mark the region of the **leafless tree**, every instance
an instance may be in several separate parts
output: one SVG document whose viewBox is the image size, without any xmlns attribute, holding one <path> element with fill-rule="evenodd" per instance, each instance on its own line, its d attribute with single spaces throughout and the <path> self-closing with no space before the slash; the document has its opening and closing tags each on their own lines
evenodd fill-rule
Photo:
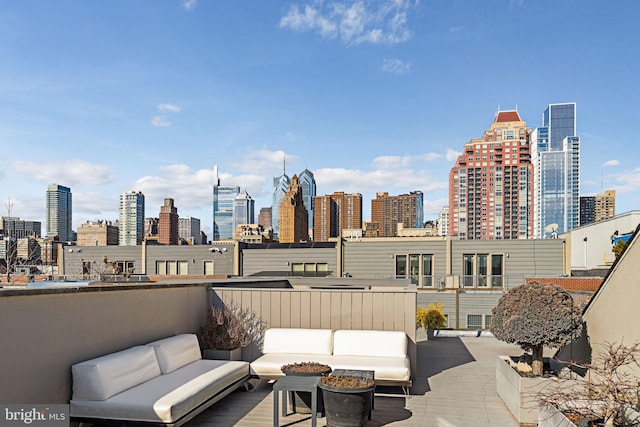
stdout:
<svg viewBox="0 0 640 427">
<path fill-rule="evenodd" d="M 593 362 L 581 367 L 588 368 L 587 375 L 583 377 L 574 375 L 570 378 L 561 378 L 551 386 L 541 391 L 538 396 L 539 404 L 548 404 L 558 408 L 567 415 L 588 420 L 603 420 L 606 427 L 621 426 L 636 426 L 640 424 L 640 414 L 631 412 L 640 410 L 640 379 L 637 374 L 640 370 L 640 343 L 636 343 L 630 346 L 626 346 L 620 343 L 612 343 L 606 342 L 603 350 Z"/>
</svg>

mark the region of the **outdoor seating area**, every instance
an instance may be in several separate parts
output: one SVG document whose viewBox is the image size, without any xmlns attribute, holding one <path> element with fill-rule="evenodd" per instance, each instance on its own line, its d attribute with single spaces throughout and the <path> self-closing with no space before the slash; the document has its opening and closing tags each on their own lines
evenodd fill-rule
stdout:
<svg viewBox="0 0 640 427">
<path fill-rule="evenodd" d="M 401 426 L 415 426 L 424 425 L 447 426 L 508 427 L 519 427 L 518 423 L 496 393 L 495 386 L 495 357 L 500 354 L 513 354 L 519 351 L 519 347 L 501 342 L 491 337 L 448 337 L 418 342 L 417 376 L 414 380 L 409 395 L 405 395 L 400 387 L 378 386 L 375 391 L 375 405 L 365 426 L 370 427 L 386 425 Z M 274 381 L 262 387 L 249 391 L 242 389 L 237 390 L 193 419 L 185 426 L 192 427 L 235 426 L 272 426 L 274 418 Z M 279 419 L 279 426 L 312 426 L 312 414 L 290 413 L 285 416 L 281 409 Z M 317 416 L 317 426 L 327 426 L 326 417 Z"/>
<path fill-rule="evenodd" d="M 137 422 L 175 426 L 182 425 L 194 416 L 244 384 L 249 378 L 249 362 L 235 361 L 203 360 L 197 338 L 192 334 L 182 334 L 78 363 L 72 366 L 73 384 L 73 395 L 70 404 L 70 413 L 72 420 L 92 423 L 102 421 Z"/>
<path fill-rule="evenodd" d="M 407 335 L 400 331 L 354 330 L 309 329 L 301 328 L 272 328 L 265 331 L 263 355 L 251 363 L 251 374 L 261 379 L 276 379 L 282 376 L 281 366 L 292 363 L 313 361 L 325 364 L 334 369 L 343 369 L 370 370 L 375 372 L 374 378 L 377 385 L 411 386 L 411 371 L 409 358 L 407 354 Z"/>
</svg>

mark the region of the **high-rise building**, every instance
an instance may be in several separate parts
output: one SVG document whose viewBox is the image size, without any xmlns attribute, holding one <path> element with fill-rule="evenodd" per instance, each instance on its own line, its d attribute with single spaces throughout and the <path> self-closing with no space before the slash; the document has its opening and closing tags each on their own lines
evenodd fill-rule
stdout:
<svg viewBox="0 0 640 427">
<path fill-rule="evenodd" d="M 579 208 L 580 214 L 579 225 L 581 226 L 589 224 L 595 222 L 595 202 L 596 196 L 580 196 Z"/>
<path fill-rule="evenodd" d="M 8 237 L 12 239 L 17 239 L 25 237 L 41 237 L 41 222 L 35 221 L 22 220 L 17 217 L 0 217 L 0 238 L 4 237 Z"/>
<path fill-rule="evenodd" d="M 499 111 L 490 127 L 482 138 L 474 139 L 467 143 L 450 172 L 449 179 L 449 235 L 464 239 L 526 239 L 531 237 L 533 232 L 532 164 L 530 158 L 530 141 L 531 131 L 520 117 L 517 111 Z"/>
<path fill-rule="evenodd" d="M 175 207 L 173 198 L 165 198 L 163 204 L 160 209 L 158 228 L 158 243 L 168 245 L 178 245 L 178 216 L 177 207 Z"/>
<path fill-rule="evenodd" d="M 543 113 L 543 124 L 532 132 L 531 143 L 531 155 L 534 168 L 534 184 L 533 188 L 534 202 L 534 238 L 548 238 L 554 235 L 567 232 L 579 225 L 580 209 L 579 191 L 580 183 L 580 140 L 576 133 L 576 103 L 567 103 L 565 104 L 550 104 Z"/>
<path fill-rule="evenodd" d="M 246 190 L 242 190 L 236 197 L 234 200 L 233 223 L 234 235 L 237 227 L 243 224 L 255 224 L 254 207 L 254 201 L 251 197 Z"/>
<path fill-rule="evenodd" d="M 272 208 L 270 207 L 263 207 L 262 209 L 261 207 L 258 217 L 258 224 L 262 226 L 264 230 L 271 229 L 272 227 Z"/>
<path fill-rule="evenodd" d="M 159 218 L 155 217 L 149 217 L 144 219 L 144 234 L 145 238 L 153 237 L 157 241 L 158 231 Z"/>
<path fill-rule="evenodd" d="M 449 207 L 443 207 L 439 213 L 438 220 L 438 236 L 449 236 Z"/>
<path fill-rule="evenodd" d="M 119 245 L 119 231 L 118 226 L 113 225 L 111 221 L 101 220 L 97 220 L 93 221 L 88 221 L 78 227 L 77 234 L 77 244 L 81 246 L 96 246 Z"/>
<path fill-rule="evenodd" d="M 333 194 L 314 197 L 314 204 L 315 208 L 313 232 L 314 232 L 314 241 L 325 242 L 332 238 L 341 236 L 344 229 L 362 229 L 362 194 L 346 194 L 343 192 L 334 192 Z"/>
<path fill-rule="evenodd" d="M 594 208 L 595 214 L 595 221 L 599 221 L 611 218 L 615 216 L 615 204 L 616 194 L 615 190 L 607 190 L 602 193 L 595 196 L 595 204 Z"/>
<path fill-rule="evenodd" d="M 213 202 L 213 241 L 232 239 L 234 235 L 233 218 L 233 209 L 235 197 L 240 193 L 240 186 L 224 186 L 220 185 L 220 181 L 218 173 L 218 168 L 215 164 L 214 169 Z"/>
<path fill-rule="evenodd" d="M 309 225 L 309 229 L 312 230 L 314 226 L 314 198 L 316 195 L 316 184 L 314 176 L 312 172 L 306 168 L 298 175 L 299 179 L 302 190 L 303 196 L 303 202 L 307 210 L 308 214 Z"/>
<path fill-rule="evenodd" d="M 132 191 L 120 194 L 119 220 L 118 222 L 119 232 L 119 246 L 134 246 L 142 244 L 144 237 L 144 222 L 145 202 L 144 193 Z"/>
<path fill-rule="evenodd" d="M 404 194 L 396 196 L 389 196 L 388 192 L 380 192 L 376 193 L 376 199 L 371 200 L 371 223 L 377 223 L 378 235 L 381 237 L 397 237 L 398 223 L 402 223 L 404 228 L 422 228 L 424 215 L 423 194 L 421 191 L 413 191 L 408 194 Z"/>
<path fill-rule="evenodd" d="M 186 217 L 178 217 L 178 237 L 185 240 L 190 242 L 193 245 L 202 244 L 201 227 L 201 223 L 200 219 L 188 216 Z"/>
<path fill-rule="evenodd" d="M 309 241 L 308 230 L 308 214 L 302 198 L 302 189 L 297 175 L 293 175 L 288 190 L 283 197 L 279 211 L 280 217 L 280 243 L 291 243 L 305 241 Z"/>
<path fill-rule="evenodd" d="M 55 184 L 48 185 L 46 196 L 47 237 L 53 237 L 58 236 L 59 240 L 63 242 L 68 241 L 73 241 L 72 218 L 72 194 L 70 188 Z"/>
<path fill-rule="evenodd" d="M 277 241 L 279 240 L 280 226 L 280 206 L 284 197 L 288 190 L 290 183 L 290 179 L 286 174 L 286 170 L 283 165 L 283 173 L 281 176 L 273 178 L 272 208 L 272 214 L 271 219 L 272 223 L 271 226 L 273 230 L 273 238 Z"/>
</svg>

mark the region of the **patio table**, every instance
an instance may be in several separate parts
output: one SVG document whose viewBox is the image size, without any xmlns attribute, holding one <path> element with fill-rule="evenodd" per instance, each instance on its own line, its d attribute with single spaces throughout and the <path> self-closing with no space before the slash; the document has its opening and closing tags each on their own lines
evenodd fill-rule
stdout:
<svg viewBox="0 0 640 427">
<path fill-rule="evenodd" d="M 287 392 L 294 391 L 311 393 L 311 405 L 312 427 L 316 427 L 317 423 L 317 401 L 318 385 L 320 382 L 320 376 L 284 376 L 277 380 L 273 386 L 274 396 L 273 405 L 274 415 L 273 419 L 274 427 L 279 427 L 279 395 L 282 391 L 282 408 L 283 416 L 287 416 Z"/>
</svg>

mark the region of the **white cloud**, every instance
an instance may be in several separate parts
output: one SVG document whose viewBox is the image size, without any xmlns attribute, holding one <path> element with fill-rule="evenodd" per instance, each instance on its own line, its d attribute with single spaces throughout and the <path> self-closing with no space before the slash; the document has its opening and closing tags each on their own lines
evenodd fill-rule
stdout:
<svg viewBox="0 0 640 427">
<path fill-rule="evenodd" d="M 290 171 L 293 164 L 298 161 L 298 156 L 286 153 L 280 150 L 274 151 L 263 149 L 256 150 L 248 149 L 246 157 L 237 162 L 232 165 L 234 169 L 251 174 L 262 175 L 269 177 L 278 176 L 282 174 L 283 167 Z M 290 176 L 293 175 L 289 171 L 287 174 Z M 270 182 L 272 178 L 268 178 Z"/>
<path fill-rule="evenodd" d="M 159 115 L 158 116 L 154 116 L 151 120 L 152 125 L 155 127 L 167 127 L 171 125 L 171 123 L 168 119 L 167 116 Z"/>
<path fill-rule="evenodd" d="M 198 1 L 196 0 L 182 0 L 182 6 L 185 10 L 190 11 L 194 10 L 197 5 Z"/>
<path fill-rule="evenodd" d="M 390 169 L 405 168 L 414 163 L 430 162 L 442 158 L 442 155 L 435 153 L 425 153 L 425 154 L 401 156 L 379 156 L 373 159 L 373 166 L 379 169 Z"/>
<path fill-rule="evenodd" d="M 181 109 L 180 107 L 172 104 L 166 103 L 161 103 L 163 104 L 159 104 L 157 108 L 159 112 L 168 113 L 178 113 L 182 110 Z"/>
<path fill-rule="evenodd" d="M 391 74 L 396 74 L 398 75 L 407 73 L 411 67 L 411 62 L 404 62 L 398 59 L 394 58 L 392 59 L 384 59 L 381 69 L 384 72 Z"/>
<path fill-rule="evenodd" d="M 48 184 L 55 183 L 72 188 L 93 185 L 105 185 L 110 183 L 114 180 L 109 166 L 93 163 L 82 160 L 60 160 L 58 161 L 30 162 L 28 161 L 16 161 L 12 163 L 12 168 L 17 172 L 29 175 L 38 180 Z"/>
<path fill-rule="evenodd" d="M 602 164 L 602 167 L 616 167 L 621 165 L 620 161 L 616 160 L 609 160 Z"/>
<path fill-rule="evenodd" d="M 618 184 L 615 189 L 621 193 L 629 193 L 633 192 L 640 191 L 640 168 L 634 168 L 634 169 L 617 174 L 611 175 Z"/>
<path fill-rule="evenodd" d="M 449 202 L 448 198 L 442 198 L 431 200 L 427 200 L 425 196 L 424 203 L 424 214 L 437 217 L 440 212 L 442 208 L 448 206 Z"/>
<path fill-rule="evenodd" d="M 169 119 L 169 115 L 173 114 L 177 114 L 181 112 L 181 108 L 173 104 L 167 103 L 162 103 L 157 106 L 157 112 L 163 113 L 155 116 L 151 119 L 151 124 L 155 127 L 167 127 L 171 126 L 171 122 Z"/>
<path fill-rule="evenodd" d="M 453 27 L 449 28 L 449 32 L 452 33 L 454 33 L 462 31 L 465 28 L 462 26 L 455 26 L 457 27 Z"/>
<path fill-rule="evenodd" d="M 457 161 L 458 158 L 461 153 L 458 151 L 450 149 L 447 149 L 446 156 L 445 156 L 447 161 L 452 163 Z"/>
<path fill-rule="evenodd" d="M 419 2 L 411 0 L 384 0 L 372 2 L 366 2 L 362 0 L 344 0 L 335 2 L 327 3 L 315 1 L 305 5 L 303 9 L 296 5 L 292 5 L 280 21 L 280 27 L 302 32 L 309 31 L 318 33 L 321 37 L 330 39 L 338 37 L 347 44 L 373 43 L 371 44 L 384 43 L 392 44 L 407 41 L 411 36 L 407 21 L 408 12 Z"/>
</svg>

